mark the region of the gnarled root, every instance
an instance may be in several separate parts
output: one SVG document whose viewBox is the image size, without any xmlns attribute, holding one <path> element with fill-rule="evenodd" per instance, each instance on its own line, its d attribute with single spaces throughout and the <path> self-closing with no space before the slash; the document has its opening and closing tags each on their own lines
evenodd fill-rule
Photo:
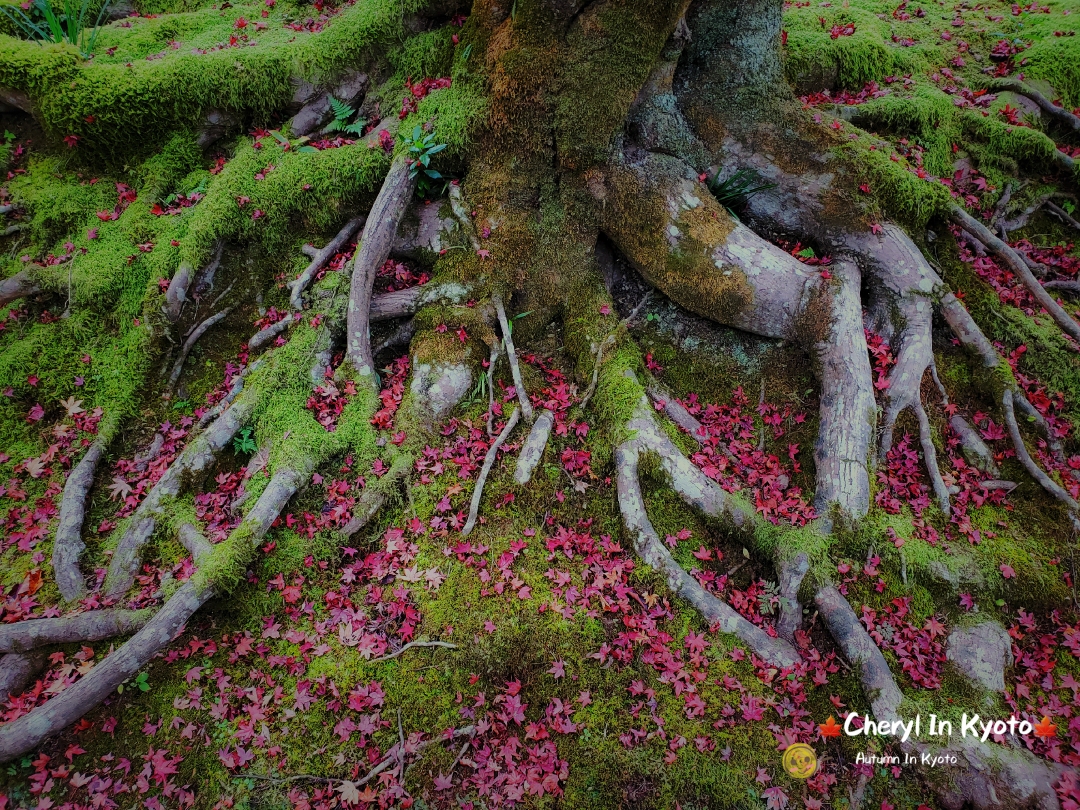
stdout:
<svg viewBox="0 0 1080 810">
<path fill-rule="evenodd" d="M 370 344 L 370 312 L 374 283 L 377 272 L 389 255 L 401 219 L 416 186 L 416 178 L 411 176 L 410 160 L 404 154 L 394 160 L 368 216 L 353 265 L 346 331 L 347 357 L 360 377 L 375 386 L 375 367 Z"/>
<path fill-rule="evenodd" d="M 812 353 L 822 386 L 821 429 L 815 452 L 817 463 L 817 509 L 824 514 L 833 503 L 850 516 L 860 518 L 869 510 L 869 457 L 875 421 L 872 378 L 860 313 L 858 267 L 845 262 L 831 281 L 732 219 L 682 161 L 626 145 L 616 163 L 609 167 L 604 199 L 604 231 L 645 279 L 683 307 L 716 322 L 767 337 L 793 340 Z"/>
<path fill-rule="evenodd" d="M 721 631 L 735 635 L 751 649 L 753 653 L 770 665 L 783 669 L 795 667 L 799 661 L 798 652 L 785 640 L 771 637 L 763 630 L 745 619 L 726 603 L 708 592 L 674 560 L 653 527 L 648 517 L 640 487 L 638 466 L 643 444 L 635 439 L 619 445 L 615 453 L 618 500 L 625 528 L 633 540 L 636 551 L 645 563 L 664 576 L 670 589 L 697 609 L 711 625 L 717 625 Z"/>
<path fill-rule="evenodd" d="M 1006 91 L 1015 93 L 1026 97 L 1035 103 L 1043 114 L 1067 126 L 1080 133 L 1080 119 L 1065 108 L 1054 105 L 1052 101 L 1048 99 L 1035 89 L 1016 79 L 1001 79 L 993 82 L 992 89 L 996 91 Z"/>
<path fill-rule="evenodd" d="M 282 319 L 264 328 L 258 332 L 249 339 L 248 344 L 249 349 L 258 349 L 269 341 L 285 332 L 293 323 L 298 321 L 304 316 L 297 312 L 290 312 Z"/>
<path fill-rule="evenodd" d="M 0 281 L 0 308 L 16 300 L 35 295 L 42 290 L 41 285 L 33 278 L 28 270 L 24 270 Z"/>
<path fill-rule="evenodd" d="M 347 540 L 365 527 L 383 507 L 393 491 L 404 479 L 411 465 L 411 459 L 403 455 L 393 461 L 389 471 L 375 483 L 368 484 L 353 510 L 353 516 L 340 531 L 339 535 L 342 540 Z"/>
<path fill-rule="evenodd" d="M 153 614 L 153 610 L 128 610 L 117 608 L 108 608 L 53 618 L 30 619 L 10 624 L 0 625 L 0 653 L 25 652 L 41 647 L 55 644 L 92 642 L 133 633 L 143 627 Z"/>
<path fill-rule="evenodd" d="M 81 534 L 86 511 L 86 502 L 93 483 L 97 467 L 116 429 L 115 421 L 111 420 L 101 427 L 97 437 L 80 461 L 70 473 L 64 487 L 59 513 L 59 519 L 53 546 L 52 563 L 55 578 L 62 597 L 66 601 L 77 601 L 86 595 L 86 584 L 79 566 L 79 559 L 85 547 Z"/>
<path fill-rule="evenodd" d="M 175 592 L 162 607 L 135 635 L 77 682 L 43 705 L 0 728 L 0 762 L 7 762 L 32 750 L 49 737 L 70 725 L 113 693 L 117 687 L 147 665 L 153 656 L 177 636 L 194 613 L 215 594 L 215 582 L 197 573 Z M 302 470 L 286 469 L 276 473 L 253 508 L 225 542 L 246 544 L 251 549 L 264 535 L 287 502 L 311 474 L 306 465 Z"/>
<path fill-rule="evenodd" d="M 113 555 L 104 586 L 105 595 L 112 598 L 121 597 L 131 586 L 138 569 L 141 550 L 152 534 L 160 517 L 179 494 L 186 476 L 199 473 L 209 468 L 220 452 L 246 423 L 255 409 L 257 398 L 249 389 L 241 394 L 234 403 L 189 444 L 154 486 L 132 515 Z"/>
<path fill-rule="evenodd" d="M 312 260 L 296 279 L 288 284 L 290 291 L 290 303 L 294 310 L 300 310 L 303 305 L 303 294 L 311 283 L 318 271 L 337 253 L 341 250 L 364 225 L 366 216 L 359 216 L 348 221 L 333 239 L 322 248 L 314 252 Z"/>
</svg>

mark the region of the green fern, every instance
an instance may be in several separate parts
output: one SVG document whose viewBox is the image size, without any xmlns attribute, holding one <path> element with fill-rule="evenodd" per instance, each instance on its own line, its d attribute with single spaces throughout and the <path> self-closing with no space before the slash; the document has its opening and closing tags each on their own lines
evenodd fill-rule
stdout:
<svg viewBox="0 0 1080 810">
<path fill-rule="evenodd" d="M 355 114 L 356 110 L 350 106 L 334 97 L 330 95 L 329 99 L 334 116 L 334 120 L 326 127 L 327 131 L 335 132 L 338 131 L 360 134 L 355 128 L 357 124 L 349 124 L 349 119 Z"/>
</svg>

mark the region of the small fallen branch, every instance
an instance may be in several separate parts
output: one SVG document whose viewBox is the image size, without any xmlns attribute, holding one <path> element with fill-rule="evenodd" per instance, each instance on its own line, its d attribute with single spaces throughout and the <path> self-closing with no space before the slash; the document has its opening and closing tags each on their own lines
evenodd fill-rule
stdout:
<svg viewBox="0 0 1080 810">
<path fill-rule="evenodd" d="M 367 663 L 375 663 L 395 659 L 410 649 L 417 648 L 434 648 L 457 649 L 457 645 L 449 642 L 439 641 L 415 641 L 405 644 L 395 652 L 376 658 L 372 659 Z"/>
<path fill-rule="evenodd" d="M 523 382 L 509 324 L 501 296 L 497 293 L 492 296 L 492 301 L 495 307 L 503 337 L 503 341 L 515 386 L 515 391 L 523 414 L 527 422 L 531 425 L 534 420 L 534 414 L 531 402 Z"/>
<path fill-rule="evenodd" d="M 955 223 L 972 234 L 980 240 L 1003 261 L 1022 282 L 1027 290 L 1058 324 L 1064 332 L 1074 339 L 1080 341 L 1080 325 L 1060 307 L 1034 276 L 1024 260 L 1010 247 L 992 233 L 981 223 L 958 206 L 954 205 L 950 208 L 950 216 Z"/>
<path fill-rule="evenodd" d="M 498 451 L 508 438 L 521 417 L 521 409 L 515 407 L 503 429 L 489 447 L 473 491 L 468 518 L 464 527 L 461 532 L 461 536 L 464 537 L 471 533 L 477 520 L 478 511 L 483 490 L 487 478 L 494 463 Z"/>
<path fill-rule="evenodd" d="M 383 772 L 396 760 L 401 764 L 404 760 L 403 752 L 407 745 L 400 741 L 391 747 L 366 775 L 358 780 L 350 780 L 306 774 L 298 774 L 282 777 L 251 773 L 243 774 L 247 778 L 279 784 L 286 784 L 296 782 L 315 782 L 332 785 L 350 783 L 356 789 L 366 784 Z M 430 738 L 416 744 L 412 753 L 420 753 L 436 743 L 458 739 L 462 737 L 473 737 L 476 732 L 475 726 L 465 726 Z"/>
<path fill-rule="evenodd" d="M 360 216 L 349 220 L 333 239 L 321 249 L 310 253 L 312 260 L 296 279 L 288 284 L 290 291 L 290 305 L 296 310 L 300 310 L 303 305 L 303 294 L 310 285 L 315 276 L 329 260 L 345 246 L 364 225 L 366 220 L 366 216 Z"/>
<path fill-rule="evenodd" d="M 182 372 L 184 364 L 190 352 L 199 339 L 212 327 L 223 320 L 230 314 L 234 307 L 230 306 L 207 318 L 195 328 L 185 342 L 170 374 L 167 384 L 167 389 L 171 391 L 175 386 Z"/>
</svg>

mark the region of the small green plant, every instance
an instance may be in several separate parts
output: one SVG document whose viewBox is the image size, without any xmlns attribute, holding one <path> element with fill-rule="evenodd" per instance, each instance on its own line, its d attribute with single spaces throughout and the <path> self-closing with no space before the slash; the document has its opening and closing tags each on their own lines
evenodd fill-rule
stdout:
<svg viewBox="0 0 1080 810">
<path fill-rule="evenodd" d="M 68 43 L 76 46 L 84 58 L 89 58 L 92 54 L 101 23 L 105 16 L 111 1 L 107 0 L 103 3 L 92 26 L 89 25 L 88 15 L 96 0 L 59 0 L 56 7 L 48 0 L 33 0 L 29 9 L 29 15 L 19 8 L 0 5 L 0 12 L 7 16 L 27 38 L 42 43 Z"/>
<path fill-rule="evenodd" d="M 420 196 L 428 196 L 435 187 L 435 182 L 443 179 L 442 174 L 430 167 L 431 157 L 447 148 L 445 144 L 436 144 L 434 132 L 425 135 L 421 126 L 417 125 L 413 129 L 411 133 L 401 136 L 411 161 L 409 177 L 417 179 L 417 191 Z"/>
<path fill-rule="evenodd" d="M 245 427 L 233 439 L 232 444 L 235 455 L 246 455 L 255 452 L 258 448 L 254 438 L 254 429 L 251 427 Z"/>
<path fill-rule="evenodd" d="M 737 211 L 744 208 L 750 196 L 776 187 L 776 183 L 766 182 L 760 182 L 755 173 L 747 169 L 740 169 L 733 175 L 725 180 L 720 180 L 718 174 L 713 175 L 707 182 L 708 187 L 718 202 L 726 207 L 733 215 L 737 215 Z"/>
<path fill-rule="evenodd" d="M 148 673 L 141 672 L 136 675 L 134 679 L 128 682 L 119 685 L 117 688 L 118 693 L 123 693 L 126 687 L 130 689 L 135 688 L 142 692 L 148 692 L 150 688 L 148 681 Z"/>
<path fill-rule="evenodd" d="M 1070 216 L 1074 214 L 1077 209 L 1075 203 L 1069 200 L 1066 200 L 1061 203 L 1061 208 L 1067 212 Z"/>
<path fill-rule="evenodd" d="M 329 98 L 334 118 L 326 128 L 327 131 L 336 132 L 341 132 L 358 136 L 363 135 L 363 131 L 366 121 L 358 120 L 350 123 L 350 119 L 355 115 L 357 110 L 332 96 Z"/>
</svg>

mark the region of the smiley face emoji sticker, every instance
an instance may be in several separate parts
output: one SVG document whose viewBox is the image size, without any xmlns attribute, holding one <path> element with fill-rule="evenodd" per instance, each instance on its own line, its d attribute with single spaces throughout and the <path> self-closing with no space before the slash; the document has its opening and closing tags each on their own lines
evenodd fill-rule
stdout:
<svg viewBox="0 0 1080 810">
<path fill-rule="evenodd" d="M 782 766 L 789 775 L 797 779 L 809 779 L 817 770 L 818 762 L 815 751 L 808 745 L 803 743 L 796 743 L 789 746 L 784 752 L 782 759 Z"/>
</svg>

